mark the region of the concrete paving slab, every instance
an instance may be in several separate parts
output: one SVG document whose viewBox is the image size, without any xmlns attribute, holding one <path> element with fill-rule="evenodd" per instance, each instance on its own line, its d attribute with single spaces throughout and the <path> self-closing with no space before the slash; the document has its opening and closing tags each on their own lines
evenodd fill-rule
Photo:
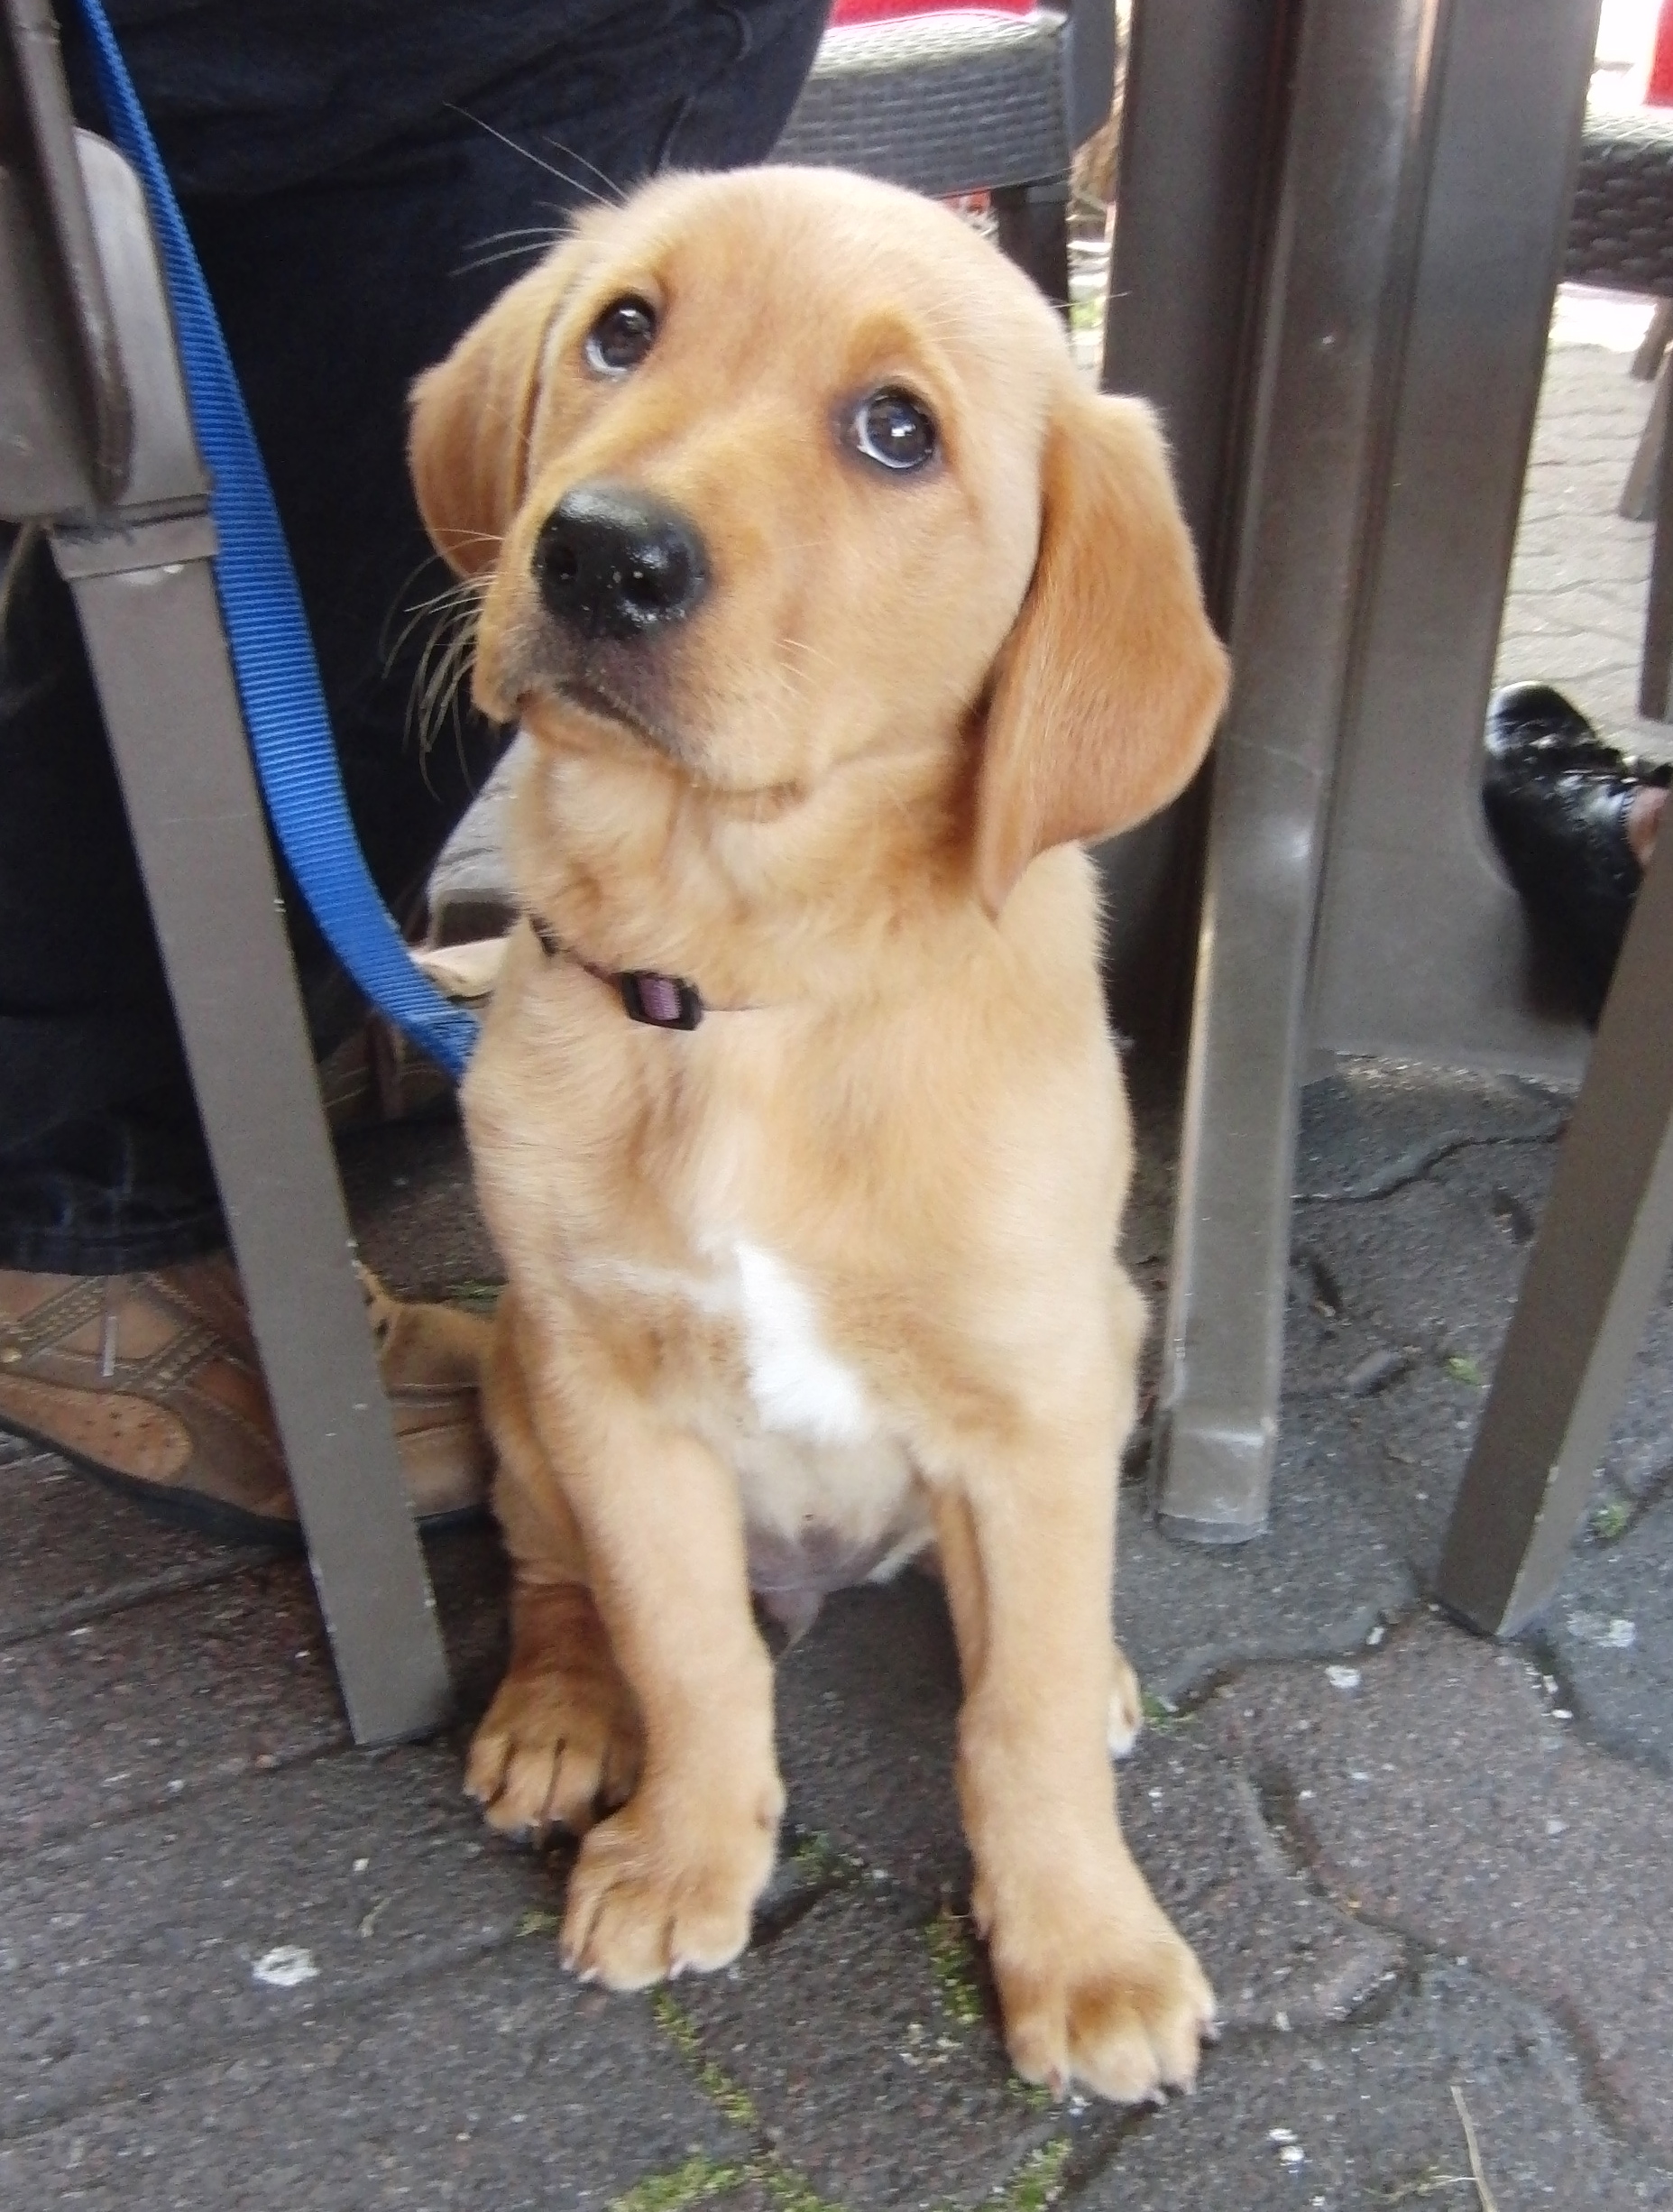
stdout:
<svg viewBox="0 0 1673 2212">
<path fill-rule="evenodd" d="M 1565 1094 L 1519 1079 L 1364 1060 L 1347 1060 L 1303 1089 L 1297 1155 L 1296 1189 L 1299 1200 L 1361 1200 L 1387 1195 L 1466 1144 L 1540 1141 L 1560 1132 L 1570 1102 Z"/>
<path fill-rule="evenodd" d="M 23 1849 L 200 1792 L 249 1773 L 268 1771 L 343 1747 L 347 1737 L 320 1618 L 302 1561 L 261 1560 L 208 1586 L 169 1593 L 0 1650 L 0 1769 L 14 1780 L 0 1807 L 0 1853 Z M 494 1540 L 483 1530 L 433 1542 L 427 1553 L 464 1711 L 479 1710 L 492 1691 L 503 1642 L 502 1567 Z"/>
<path fill-rule="evenodd" d="M 1555 341 L 1548 355 L 1495 670 L 1495 685 L 1537 678 L 1558 684 L 1613 742 L 1668 752 L 1668 725 L 1645 722 L 1637 714 L 1637 689 L 1652 533 L 1650 523 L 1626 521 L 1615 512 L 1649 410 L 1650 386 L 1630 375 L 1631 354 L 1649 318 L 1650 302 L 1567 285 L 1559 297 Z"/>
<path fill-rule="evenodd" d="M 960 1690 L 956 1653 L 942 1593 L 928 1579 L 910 1570 L 887 1587 L 845 1592 L 828 1601 L 810 1635 L 780 1660 L 776 1670 L 777 1734 L 793 1820 L 922 1900 L 966 1892 L 970 1874 L 951 1775 Z"/>
<path fill-rule="evenodd" d="M 1216 1990 L 1221 2021 L 1227 2030 L 1312 2028 L 1345 2019 L 1391 1980 L 1404 1962 L 1400 1942 L 1345 1915 L 1292 1863 L 1267 1821 L 1248 1774 L 1218 1757 L 1188 1719 L 1153 1728 L 1119 1771 L 1119 1805 L 1127 1838 L 1158 1898 L 1197 1951 Z"/>
<path fill-rule="evenodd" d="M 1131 2123 L 1108 2149 L 1089 2116 L 1066 2173 L 1068 2200 L 1080 2212 L 1369 2212 L 1375 2207 L 1449 2207 L 1470 2212 L 1489 2201 L 1476 2191 L 1453 2088 L 1461 2090 L 1479 2143 L 1483 2177 L 1500 2212 L 1647 2212 L 1673 2206 L 1673 2172 L 1602 2121 L 1589 2102 L 1585 2061 L 1549 2016 L 1464 1968 L 1432 1961 L 1385 2007 L 1328 2036 L 1278 2035 L 1233 2039 L 1209 2059 L 1196 2097 Z"/>
<path fill-rule="evenodd" d="M 961 1959 L 936 1969 L 924 1928 L 896 1902 L 867 1893 L 863 1876 L 857 1887 L 832 1895 L 774 1944 L 753 1950 L 729 1973 L 678 1985 L 677 2005 L 699 2036 L 703 2055 L 747 2094 L 780 2155 L 824 2198 L 856 2212 L 883 2207 L 975 2206 L 999 2191 L 1034 2152 L 1060 2132 L 1056 2108 L 1014 2080 L 976 1982 Z"/>
<path fill-rule="evenodd" d="M 265 2039 L 0 2146 L 0 2201 L 11 2206 L 74 2205 L 94 2212 L 197 2212 L 235 2206 L 239 2212 L 588 2212 L 620 2202 L 632 2189 L 679 2173 L 746 2177 L 757 2145 L 701 2094 L 642 1999 L 607 1997 L 557 1974 L 544 1945 L 519 1942 L 372 2004 L 296 2014 Z"/>
<path fill-rule="evenodd" d="M 1162 1535 L 1149 1516 L 1141 1489 L 1123 1491 L 1117 1560 L 1117 1628 L 1148 1691 L 1176 1702 L 1260 1655 L 1335 1654 L 1356 1648 L 1379 1624 L 1401 1617 L 1416 1601 L 1419 1587 L 1391 1529 L 1368 1512 L 1346 1477 L 1353 1416 L 1332 1408 L 1302 1420 L 1287 1418 L 1281 1438 L 1268 1533 L 1248 1544 L 1225 1549 L 1179 1544 Z"/>
<path fill-rule="evenodd" d="M 16 1850 L 149 1807 L 253 1769 L 317 1754 L 345 1743 L 346 1733 L 306 1570 L 298 1561 L 252 1567 L 222 1582 L 142 1603 L 97 1620 L 0 1651 L 0 1766 L 13 1780 L 0 1805 L 0 1850 Z"/>
<path fill-rule="evenodd" d="M 251 1547 L 224 1544 L 160 1523 L 139 1513 L 131 1501 L 102 1488 L 51 1454 L 22 1448 L 0 1460 L 0 1645 L 57 1628 L 69 1628 L 106 1608 L 223 1579 L 251 1565 Z"/>
<path fill-rule="evenodd" d="M 1268 1805 L 1282 1801 L 1297 1849 L 1333 1898 L 1349 1911 L 1501 1979 L 1570 2023 L 1595 2086 L 1624 2125 L 1666 2160 L 1673 2160 L 1673 1782 L 1613 1758 L 1583 1737 L 1523 1653 L 1475 1641 L 1424 1616 L 1347 1670 L 1298 1665 L 1253 1671 L 1210 1700 L 1200 1715 L 1205 1739 L 1262 1776 Z"/>
<path fill-rule="evenodd" d="M 779 1738 L 793 1820 L 893 1892 L 908 1894 L 921 1913 L 968 1897 L 970 1869 L 951 1780 L 957 1673 L 938 1593 L 915 1577 L 893 1590 L 856 1593 L 836 1604 L 778 1670 Z M 1119 1801 L 1127 1838 L 1160 1898 L 1202 1955 L 1228 2021 L 1241 2023 L 1341 2018 L 1395 1963 L 1398 1949 L 1375 1932 L 1355 1927 L 1322 1903 L 1282 1858 L 1246 1782 L 1197 1742 L 1190 1720 L 1165 1720 L 1148 1730 L 1119 1772 Z"/>
<path fill-rule="evenodd" d="M 1587 1735 L 1625 1756 L 1650 1764 L 1664 1776 L 1673 1776 L 1673 1490 L 1665 1490 L 1619 1541 L 1584 1544 L 1567 1571 L 1556 1600 L 1530 1639 L 1563 1686 L 1566 1700 L 1580 1717 Z"/>
<path fill-rule="evenodd" d="M 370 1756 L 351 1750 L 237 1783 L 34 1851 L 0 1886 L 0 1958 L 5 1967 L 6 2034 L 0 2051 L 0 2133 L 14 2134 L 232 2052 L 233 2048 L 506 1945 L 554 1896 L 538 1865 L 492 1839 L 462 1794 L 459 1748 L 450 1743 Z"/>
</svg>

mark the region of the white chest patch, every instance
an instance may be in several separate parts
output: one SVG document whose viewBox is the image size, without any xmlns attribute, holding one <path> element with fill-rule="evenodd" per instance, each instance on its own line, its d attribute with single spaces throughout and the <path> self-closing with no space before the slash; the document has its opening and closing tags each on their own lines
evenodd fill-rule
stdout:
<svg viewBox="0 0 1673 2212">
<path fill-rule="evenodd" d="M 859 1376 L 829 1350 L 820 1339 L 814 1303 L 806 1290 L 772 1253 L 740 1239 L 733 1248 L 746 1360 L 752 1396 L 763 1427 L 826 1444 L 859 1444 L 874 1437 L 878 1425 Z"/>
</svg>

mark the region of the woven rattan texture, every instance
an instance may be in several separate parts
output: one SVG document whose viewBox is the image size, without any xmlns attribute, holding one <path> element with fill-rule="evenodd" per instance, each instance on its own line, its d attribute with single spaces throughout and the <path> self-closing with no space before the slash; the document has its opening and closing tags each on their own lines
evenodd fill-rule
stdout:
<svg viewBox="0 0 1673 2212">
<path fill-rule="evenodd" d="M 1564 269 L 1567 280 L 1673 297 L 1673 115 L 1637 110 L 1622 114 L 1593 112 L 1586 120 Z"/>
<path fill-rule="evenodd" d="M 812 74 L 773 158 L 777 161 L 853 169 L 937 197 L 1055 179 L 1068 173 L 1071 155 L 1065 115 L 1063 19 L 1043 12 L 1025 17 L 971 12 L 853 27 L 827 34 Z"/>
</svg>

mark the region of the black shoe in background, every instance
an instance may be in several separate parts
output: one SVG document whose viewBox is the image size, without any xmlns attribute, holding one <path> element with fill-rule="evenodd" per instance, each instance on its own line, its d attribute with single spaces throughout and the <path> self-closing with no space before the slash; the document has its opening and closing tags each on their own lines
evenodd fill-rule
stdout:
<svg viewBox="0 0 1673 2212">
<path fill-rule="evenodd" d="M 1595 1028 L 1602 1011 L 1642 872 L 1627 837 L 1628 809 L 1638 788 L 1673 785 L 1673 766 L 1622 753 L 1602 740 L 1578 710 L 1550 685 L 1524 682 L 1496 694 L 1488 711 L 1483 804 L 1494 842 L 1540 939 L 1560 957 L 1575 977 L 1583 1017 Z"/>
</svg>

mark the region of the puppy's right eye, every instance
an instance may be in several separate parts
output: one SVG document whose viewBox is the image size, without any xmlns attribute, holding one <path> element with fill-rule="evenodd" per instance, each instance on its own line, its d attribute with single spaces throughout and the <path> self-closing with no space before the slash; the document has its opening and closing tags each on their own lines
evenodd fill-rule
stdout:
<svg viewBox="0 0 1673 2212">
<path fill-rule="evenodd" d="M 657 333 L 656 311 L 638 295 L 627 295 L 607 305 L 589 332 L 584 349 L 587 364 L 601 376 L 620 377 L 639 364 L 649 353 Z"/>
</svg>

